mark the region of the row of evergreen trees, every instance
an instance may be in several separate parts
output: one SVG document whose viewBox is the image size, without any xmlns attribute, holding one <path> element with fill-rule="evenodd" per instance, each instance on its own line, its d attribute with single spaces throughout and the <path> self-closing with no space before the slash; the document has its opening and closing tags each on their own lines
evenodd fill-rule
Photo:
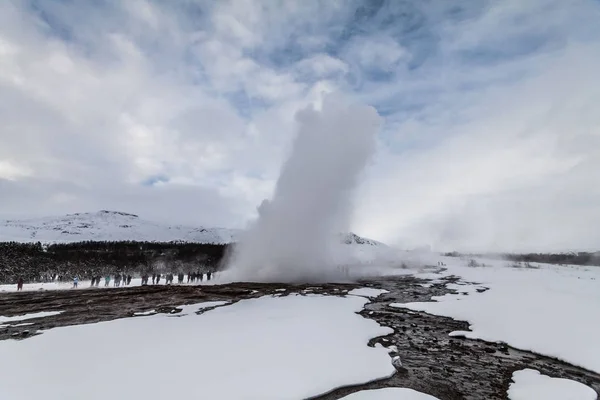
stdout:
<svg viewBox="0 0 600 400">
<path fill-rule="evenodd" d="M 53 244 L 46 245 L 39 243 L 0 242 L 0 283 L 14 283 L 21 277 L 27 282 L 49 281 L 53 277 L 62 277 L 69 280 L 76 276 L 82 279 L 118 273 L 136 274 L 162 272 L 214 271 L 218 268 L 228 249 L 228 245 L 174 242 L 146 242 L 124 241 L 115 242 L 101 241 L 89 241 L 85 242 Z"/>
</svg>

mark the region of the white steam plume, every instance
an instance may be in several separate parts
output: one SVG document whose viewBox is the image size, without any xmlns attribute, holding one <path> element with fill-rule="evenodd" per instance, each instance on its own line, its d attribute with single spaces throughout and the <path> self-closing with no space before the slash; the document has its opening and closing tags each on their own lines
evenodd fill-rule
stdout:
<svg viewBox="0 0 600 400">
<path fill-rule="evenodd" d="M 290 156 L 283 166 L 271 201 L 265 200 L 259 207 L 259 218 L 239 243 L 230 263 L 230 271 L 234 280 L 295 282 L 306 281 L 322 281 L 335 278 L 337 270 L 334 258 L 335 249 L 339 247 L 339 233 L 347 230 L 352 210 L 352 196 L 361 173 L 374 152 L 376 135 L 380 125 L 380 118 L 375 109 L 369 106 L 350 104 L 330 95 L 325 98 L 321 111 L 309 107 L 295 114 L 299 127 Z"/>
</svg>

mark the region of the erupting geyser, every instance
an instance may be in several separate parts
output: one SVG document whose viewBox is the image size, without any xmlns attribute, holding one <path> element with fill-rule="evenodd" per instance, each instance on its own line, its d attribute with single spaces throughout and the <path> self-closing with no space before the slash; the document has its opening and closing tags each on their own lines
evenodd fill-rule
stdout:
<svg viewBox="0 0 600 400">
<path fill-rule="evenodd" d="M 259 217 L 237 246 L 229 265 L 229 271 L 235 280 L 295 282 L 333 280 L 338 272 L 334 253 L 339 247 L 339 233 L 347 230 L 352 209 L 352 196 L 360 175 L 374 151 L 376 135 L 380 125 L 380 117 L 373 107 L 347 103 L 332 95 L 326 97 L 321 110 L 309 107 L 297 113 L 296 117 L 299 127 L 290 156 L 283 166 L 271 201 L 264 200 L 258 209 Z"/>
</svg>

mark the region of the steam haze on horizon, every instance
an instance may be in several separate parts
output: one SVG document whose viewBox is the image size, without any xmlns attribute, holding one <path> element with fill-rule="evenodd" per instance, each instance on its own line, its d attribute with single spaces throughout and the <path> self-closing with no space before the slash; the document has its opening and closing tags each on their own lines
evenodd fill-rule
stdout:
<svg viewBox="0 0 600 400">
<path fill-rule="evenodd" d="M 261 202 L 258 219 L 243 236 L 240 242 L 236 245 L 230 268 L 236 280 L 282 281 L 326 281 L 336 275 L 338 266 L 335 252 L 339 247 L 339 234 L 347 231 L 353 209 L 354 193 L 361 174 L 375 151 L 375 139 L 380 126 L 380 119 L 375 108 L 347 103 L 344 99 L 331 95 L 324 98 L 321 110 L 309 107 L 297 113 L 296 117 L 299 127 L 289 157 L 284 164 L 276 184 L 273 199 Z"/>
<path fill-rule="evenodd" d="M 333 93 L 347 104 L 373 106 L 381 120 L 372 157 L 356 186 L 352 204 L 341 204 L 343 227 L 363 236 L 407 249 L 426 245 L 437 251 L 537 251 L 600 250 L 600 79 L 600 2 L 591 0 L 422 1 L 366 0 L 330 1 L 189 0 L 181 2 L 150 0 L 76 2 L 60 0 L 19 0 L 0 4 L 0 218 L 33 217 L 108 209 L 135 213 L 145 219 L 177 224 L 243 228 L 257 218 L 257 207 L 265 198 L 274 200 L 265 210 L 278 204 L 286 182 L 306 178 L 283 179 L 290 165 L 283 166 L 292 151 L 295 135 L 308 121 L 294 118 L 301 109 L 319 113 Z M 313 149 L 318 160 L 322 149 Z"/>
</svg>

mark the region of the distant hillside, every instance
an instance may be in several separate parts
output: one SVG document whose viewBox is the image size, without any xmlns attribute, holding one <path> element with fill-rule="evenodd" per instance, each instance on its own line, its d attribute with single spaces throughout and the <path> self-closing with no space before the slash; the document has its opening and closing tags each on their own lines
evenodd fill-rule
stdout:
<svg viewBox="0 0 600 400">
<path fill-rule="evenodd" d="M 241 237 L 242 230 L 213 227 L 196 227 L 180 225 L 168 225 L 145 220 L 136 215 L 117 211 L 109 211 L 104 210 L 94 213 L 82 213 L 68 214 L 64 216 L 16 220 L 0 220 L 0 242 L 41 243 L 46 244 L 61 243 L 133 241 L 138 242 L 157 242 L 166 243 L 173 242 L 219 244 L 227 244 L 235 242 Z M 387 247 L 383 243 L 361 237 L 351 232 L 346 234 L 340 234 L 340 242 L 349 245 L 363 245 Z"/>
<path fill-rule="evenodd" d="M 168 242 L 177 241 L 195 243 L 227 244 L 233 242 L 239 234 L 238 230 L 222 228 L 194 227 L 179 225 L 167 225 L 141 219 L 137 215 L 114 211 L 103 210 L 95 213 L 79 213 L 56 217 L 50 217 L 22 220 L 0 220 L 0 242 L 7 242 L 11 241 L 20 242 L 65 243 L 91 241 L 141 241 Z"/>
</svg>

